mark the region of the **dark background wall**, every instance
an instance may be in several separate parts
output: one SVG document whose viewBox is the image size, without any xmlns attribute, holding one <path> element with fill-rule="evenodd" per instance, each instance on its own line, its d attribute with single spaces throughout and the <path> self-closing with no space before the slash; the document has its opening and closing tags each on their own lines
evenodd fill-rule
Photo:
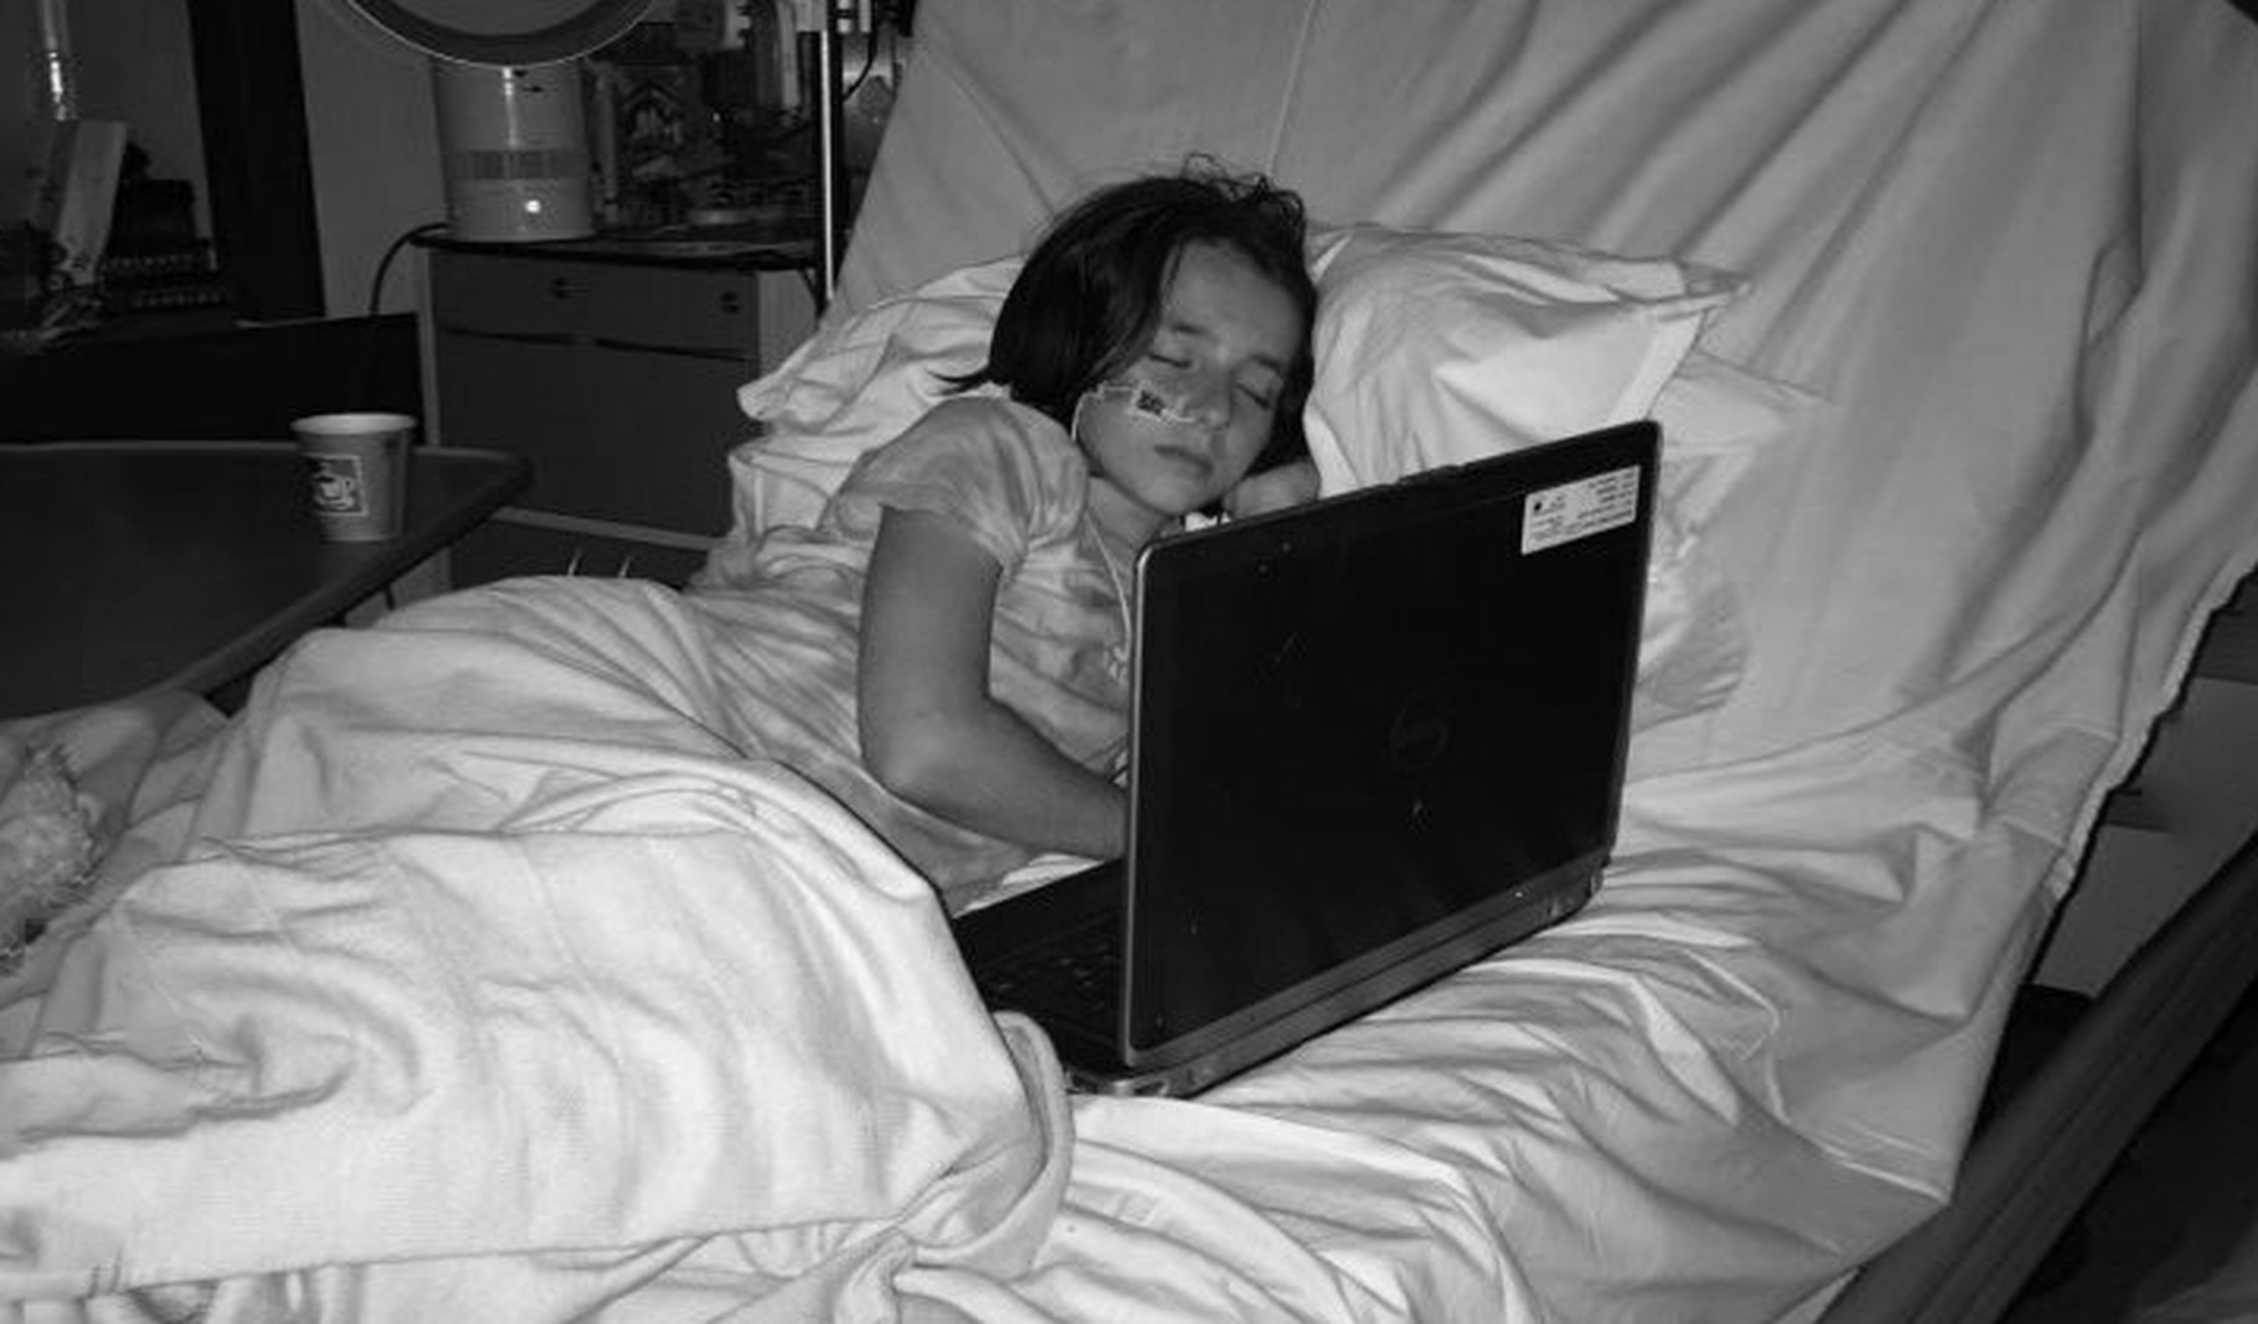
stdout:
<svg viewBox="0 0 2258 1324">
<path fill-rule="evenodd" d="M 421 394 L 416 319 L 409 313 L 255 326 L 161 330 L 110 329 L 51 347 L 40 354 L 0 359 L 0 441 L 84 439 L 219 440 L 287 440 L 291 418 L 314 412 L 373 409 L 421 415 Z"/>
</svg>

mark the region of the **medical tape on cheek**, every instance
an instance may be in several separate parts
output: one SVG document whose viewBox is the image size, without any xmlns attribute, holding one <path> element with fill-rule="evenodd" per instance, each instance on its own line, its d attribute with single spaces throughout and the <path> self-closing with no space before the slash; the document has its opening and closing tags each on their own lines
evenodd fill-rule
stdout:
<svg viewBox="0 0 2258 1324">
<path fill-rule="evenodd" d="M 1171 426 L 1195 426 L 1201 421 L 1197 416 L 1183 411 L 1177 401 L 1170 399 L 1148 384 L 1132 380 L 1117 380 L 1102 383 L 1090 390 L 1089 395 L 1099 400 L 1117 404 L 1129 413 Z"/>
</svg>

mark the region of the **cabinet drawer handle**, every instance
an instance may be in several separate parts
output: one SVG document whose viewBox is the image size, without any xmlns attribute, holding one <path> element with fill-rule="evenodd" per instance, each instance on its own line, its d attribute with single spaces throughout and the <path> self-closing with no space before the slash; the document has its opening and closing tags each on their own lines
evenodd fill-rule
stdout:
<svg viewBox="0 0 2258 1324">
<path fill-rule="evenodd" d="M 556 276 L 551 279 L 548 286 L 548 291 L 553 298 L 560 300 L 572 298 L 580 292 L 580 287 L 577 282 L 566 276 Z"/>
<path fill-rule="evenodd" d="M 750 351 L 731 351 L 724 348 L 671 345 L 601 336 L 587 337 L 585 343 L 607 350 L 724 362 L 745 366 L 750 365 Z"/>
<path fill-rule="evenodd" d="M 720 306 L 723 312 L 734 315 L 743 310 L 743 300 L 739 292 L 734 290 L 726 290 L 720 296 Z"/>
<path fill-rule="evenodd" d="M 437 327 L 442 333 L 471 339 L 535 345 L 569 345 L 584 342 L 586 338 L 572 333 L 513 331 L 468 326 L 442 320 Z"/>
</svg>

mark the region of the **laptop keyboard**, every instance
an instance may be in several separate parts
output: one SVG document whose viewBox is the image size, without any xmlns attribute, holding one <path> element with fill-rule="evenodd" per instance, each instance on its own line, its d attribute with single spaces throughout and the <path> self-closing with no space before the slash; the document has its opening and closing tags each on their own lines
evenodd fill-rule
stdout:
<svg viewBox="0 0 2258 1324">
<path fill-rule="evenodd" d="M 1039 1011 L 1041 1019 L 1059 1019 L 1099 1034 L 1108 1034 L 1118 1003 L 1122 967 L 1117 920 L 1109 916 L 1097 916 L 1014 950 L 996 960 L 984 961 L 974 976 L 984 1000 L 992 1006 Z"/>
</svg>

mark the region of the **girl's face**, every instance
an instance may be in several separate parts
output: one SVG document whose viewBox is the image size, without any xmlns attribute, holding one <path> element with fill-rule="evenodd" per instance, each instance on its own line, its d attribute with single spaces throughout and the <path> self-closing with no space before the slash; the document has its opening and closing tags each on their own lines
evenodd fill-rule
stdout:
<svg viewBox="0 0 2258 1324">
<path fill-rule="evenodd" d="M 1295 300 L 1232 248 L 1207 242 L 1185 245 L 1176 260 L 1149 345 L 1116 379 L 1085 395 L 1075 415 L 1075 433 L 1092 467 L 1093 512 L 1111 531 L 1141 544 L 1170 522 L 1217 501 L 1241 480 L 1270 437 L 1290 364 L 1303 348 L 1303 329 Z"/>
</svg>

